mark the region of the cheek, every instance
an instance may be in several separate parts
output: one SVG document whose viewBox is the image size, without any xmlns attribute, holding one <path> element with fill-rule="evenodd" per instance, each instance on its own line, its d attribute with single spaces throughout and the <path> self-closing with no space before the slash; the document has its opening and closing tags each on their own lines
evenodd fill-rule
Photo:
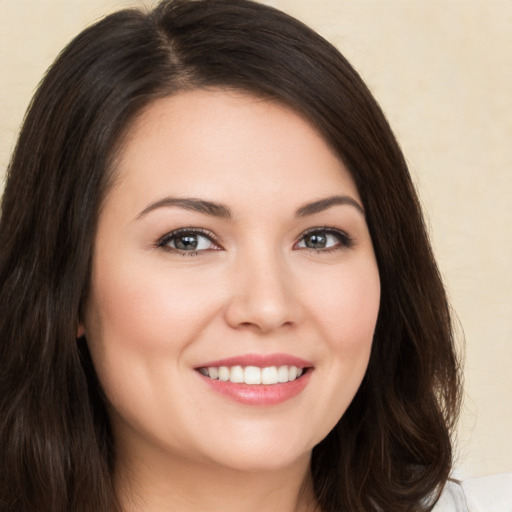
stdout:
<svg viewBox="0 0 512 512">
<path fill-rule="evenodd" d="M 181 273 L 150 269 L 141 262 L 129 262 L 128 258 L 116 266 L 109 266 L 105 257 L 101 266 L 94 269 L 93 284 L 86 310 L 86 336 L 97 375 L 108 398 L 115 409 L 126 411 L 133 404 L 151 409 L 151 404 L 157 409 L 158 389 L 167 389 L 169 374 L 178 375 L 183 371 L 185 353 L 197 337 L 215 306 L 212 295 L 205 295 L 205 287 L 196 282 L 197 278 Z"/>
<path fill-rule="evenodd" d="M 379 309 L 380 299 L 380 282 L 377 268 L 375 264 L 349 266 L 336 275 L 323 280 L 323 287 L 317 283 L 315 296 L 311 301 L 317 323 L 324 332 L 324 338 L 327 342 L 333 355 L 337 354 L 344 357 L 349 353 L 369 350 L 372 340 Z"/>
<path fill-rule="evenodd" d="M 324 282 L 324 288 L 318 287 L 317 292 L 311 302 L 316 322 L 324 341 L 325 358 L 328 362 L 322 383 L 322 395 L 325 399 L 325 407 L 328 412 L 325 418 L 325 435 L 334 426 L 345 412 L 360 386 L 368 365 L 380 301 L 380 283 L 376 265 L 368 265 L 361 268 L 355 267 Z"/>
<path fill-rule="evenodd" d="M 94 269 L 91 291 L 87 305 L 85 322 L 87 339 L 96 372 L 112 408 L 111 413 L 144 430 L 142 417 L 157 425 L 159 421 L 157 412 L 167 408 L 180 407 L 172 402 L 177 397 L 171 392 L 161 394 L 162 390 L 174 389 L 185 367 L 184 356 L 187 349 L 195 340 L 215 308 L 214 292 L 199 282 L 197 275 L 173 272 L 163 266 L 153 264 L 151 268 L 142 261 L 125 257 L 110 265 L 107 257 Z"/>
<path fill-rule="evenodd" d="M 171 351 L 188 342 L 201 327 L 201 320 L 205 321 L 214 303 L 211 289 L 204 286 L 204 282 L 198 282 L 197 274 L 184 272 L 180 273 L 156 266 L 149 268 L 142 263 L 129 263 L 112 269 L 105 265 L 97 270 L 92 282 L 96 283 L 91 294 L 88 323 L 94 338 L 115 345 L 120 345 L 123 350 L 144 351 Z"/>
</svg>

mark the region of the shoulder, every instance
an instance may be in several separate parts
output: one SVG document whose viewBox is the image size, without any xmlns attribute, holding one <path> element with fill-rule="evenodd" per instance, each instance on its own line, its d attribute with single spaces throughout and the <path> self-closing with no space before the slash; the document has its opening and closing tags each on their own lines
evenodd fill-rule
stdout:
<svg viewBox="0 0 512 512">
<path fill-rule="evenodd" d="M 439 500 L 433 510 L 433 512 L 512 512 L 512 473 L 505 473 L 485 477 L 468 479 L 461 482 L 451 481 L 447 483 Z"/>
</svg>

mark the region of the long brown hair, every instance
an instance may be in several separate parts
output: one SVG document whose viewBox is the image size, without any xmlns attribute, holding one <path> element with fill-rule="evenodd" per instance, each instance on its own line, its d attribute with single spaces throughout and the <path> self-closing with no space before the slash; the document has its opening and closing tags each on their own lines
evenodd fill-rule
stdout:
<svg viewBox="0 0 512 512">
<path fill-rule="evenodd" d="M 114 178 L 116 149 L 128 125 L 149 102 L 185 89 L 220 87 L 245 91 L 284 102 L 306 117 L 320 131 L 351 172 L 363 201 L 379 268 L 381 283 L 381 304 L 369 366 L 363 382 L 350 407 L 329 435 L 313 449 L 311 465 L 316 496 L 322 512 L 428 511 L 448 477 L 452 461 L 451 436 L 460 400 L 458 361 L 454 349 L 449 307 L 404 158 L 381 110 L 357 73 L 335 48 L 306 26 L 277 10 L 246 0 L 165 0 L 151 12 L 124 10 L 109 16 L 81 33 L 71 42 L 48 71 L 29 107 L 8 171 L 0 224 L 0 511 L 109 512 L 117 508 L 111 479 L 115 461 L 111 432 L 103 398 L 87 350 L 86 340 L 76 340 L 77 322 L 87 289 L 97 219 L 102 199 Z"/>
</svg>

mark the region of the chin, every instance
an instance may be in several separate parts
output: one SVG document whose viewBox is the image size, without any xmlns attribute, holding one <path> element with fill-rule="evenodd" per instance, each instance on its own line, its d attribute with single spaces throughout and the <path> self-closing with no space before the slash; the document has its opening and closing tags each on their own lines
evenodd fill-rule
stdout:
<svg viewBox="0 0 512 512">
<path fill-rule="evenodd" d="M 303 466 L 308 467 L 311 455 L 311 450 L 299 453 L 291 451 L 287 453 L 281 450 L 277 451 L 274 446 L 267 449 L 256 448 L 252 449 L 241 450 L 231 456 L 226 454 L 220 459 L 213 460 L 216 464 L 237 472 L 250 473 L 258 473 L 279 472 L 297 466 Z"/>
<path fill-rule="evenodd" d="M 237 436 L 230 436 L 217 444 L 209 447 L 209 458 L 212 463 L 237 471 L 248 472 L 265 472 L 280 471 L 298 464 L 308 466 L 312 449 L 321 439 L 313 441 L 305 438 L 300 432 L 280 432 L 276 435 L 266 435 L 261 430 L 258 432 L 241 434 Z"/>
</svg>

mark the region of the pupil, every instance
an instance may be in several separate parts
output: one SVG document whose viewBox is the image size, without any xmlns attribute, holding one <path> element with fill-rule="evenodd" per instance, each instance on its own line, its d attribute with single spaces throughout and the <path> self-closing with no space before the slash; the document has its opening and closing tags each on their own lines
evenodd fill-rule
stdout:
<svg viewBox="0 0 512 512">
<path fill-rule="evenodd" d="M 175 244 L 175 245 L 177 249 L 186 250 L 196 249 L 198 244 L 197 237 L 192 235 L 187 235 L 189 236 L 182 236 L 176 239 Z"/>
<path fill-rule="evenodd" d="M 326 237 L 325 235 L 317 234 L 312 234 L 307 237 L 306 244 L 308 248 L 325 248 L 326 244 Z"/>
</svg>

